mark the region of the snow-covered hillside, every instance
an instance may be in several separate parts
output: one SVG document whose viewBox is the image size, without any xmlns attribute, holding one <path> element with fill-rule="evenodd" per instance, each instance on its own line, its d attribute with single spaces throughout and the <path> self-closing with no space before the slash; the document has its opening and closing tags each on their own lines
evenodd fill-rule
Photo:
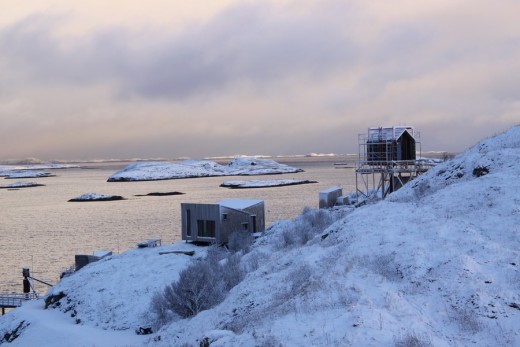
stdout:
<svg viewBox="0 0 520 347">
<path fill-rule="evenodd" d="M 243 157 L 239 157 L 234 159 L 226 165 L 221 165 L 213 161 L 205 160 L 187 160 L 176 163 L 166 162 L 140 162 L 131 164 L 110 176 L 108 182 L 127 181 L 162 180 L 169 179 L 220 176 L 247 175 L 257 175 L 274 174 L 293 173 L 303 171 L 300 169 L 294 168 L 287 165 L 278 163 L 272 159 Z"/>
<path fill-rule="evenodd" d="M 42 301 L 15 310 L 0 320 L 0 338 L 18 327 L 19 336 L 12 344 L 19 346 L 30 345 L 46 337 L 49 346 L 115 345 L 178 346 L 199 346 L 201 342 L 216 346 L 514 346 L 520 345 L 520 157 L 520 127 L 516 126 L 505 133 L 486 140 L 450 161 L 440 164 L 383 201 L 356 209 L 348 207 L 322 211 L 307 210 L 293 221 L 279 221 L 267 230 L 239 260 L 247 275 L 232 289 L 221 303 L 188 319 L 175 318 L 160 328 L 155 325 L 150 305 L 153 294 L 178 278 L 178 272 L 204 257 L 203 252 L 192 256 L 158 253 L 182 247 L 207 250 L 184 244 L 130 251 L 90 265 L 63 280 L 51 290 L 49 298 L 58 299 L 62 292 L 65 296 L 45 309 Z M 154 333 L 150 335 L 132 335 L 134 328 L 153 326 Z M 57 327 L 47 332 L 52 322 Z"/>
</svg>

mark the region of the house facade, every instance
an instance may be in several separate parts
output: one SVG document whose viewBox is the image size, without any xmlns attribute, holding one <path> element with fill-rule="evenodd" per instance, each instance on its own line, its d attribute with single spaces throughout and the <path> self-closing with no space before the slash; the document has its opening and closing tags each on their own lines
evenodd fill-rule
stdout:
<svg viewBox="0 0 520 347">
<path fill-rule="evenodd" d="M 229 235 L 233 232 L 237 231 L 253 233 L 258 232 L 263 232 L 265 229 L 265 211 L 264 202 L 259 200 L 225 199 L 216 203 L 205 204 L 193 203 L 181 203 L 182 239 L 186 241 L 214 243 L 222 244 L 227 243 Z"/>
<path fill-rule="evenodd" d="M 416 161 L 416 145 L 415 132 L 413 127 L 405 126 L 399 126 L 397 127 L 391 127 L 369 128 L 366 146 L 367 158 L 368 162 L 383 163 L 394 161 Z"/>
</svg>

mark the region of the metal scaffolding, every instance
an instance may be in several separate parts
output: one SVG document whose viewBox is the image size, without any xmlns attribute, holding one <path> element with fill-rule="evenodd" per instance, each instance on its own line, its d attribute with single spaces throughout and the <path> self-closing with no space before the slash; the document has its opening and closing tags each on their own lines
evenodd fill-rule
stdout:
<svg viewBox="0 0 520 347">
<path fill-rule="evenodd" d="M 422 159 L 421 152 L 420 134 L 411 126 L 398 126 L 396 127 L 389 127 L 369 128 L 367 134 L 358 134 L 359 158 L 356 164 L 356 192 L 359 201 L 360 195 L 368 200 L 378 198 L 384 199 L 390 193 L 395 191 L 414 178 L 428 170 L 432 166 Z"/>
</svg>

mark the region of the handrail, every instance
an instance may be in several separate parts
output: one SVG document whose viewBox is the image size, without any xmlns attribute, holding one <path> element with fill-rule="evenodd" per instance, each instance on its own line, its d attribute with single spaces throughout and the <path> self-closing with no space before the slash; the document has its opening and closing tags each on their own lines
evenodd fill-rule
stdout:
<svg viewBox="0 0 520 347">
<path fill-rule="evenodd" d="M 0 305 L 4 302 L 12 301 L 17 300 L 33 300 L 38 299 L 38 295 L 35 293 L 0 293 Z"/>
</svg>

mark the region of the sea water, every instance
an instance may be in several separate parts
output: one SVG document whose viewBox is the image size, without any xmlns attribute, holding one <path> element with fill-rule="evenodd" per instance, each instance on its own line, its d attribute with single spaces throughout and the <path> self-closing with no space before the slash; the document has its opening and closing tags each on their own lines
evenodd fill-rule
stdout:
<svg viewBox="0 0 520 347">
<path fill-rule="evenodd" d="M 181 241 L 181 202 L 214 203 L 226 198 L 258 199 L 265 201 L 266 227 L 278 220 L 291 219 L 297 216 L 304 207 L 317 208 L 319 191 L 334 186 L 342 187 L 344 194 L 355 190 L 355 174 L 353 168 L 339 168 L 335 163 L 353 159 L 344 157 L 294 157 L 275 160 L 305 170 L 301 173 L 278 175 L 227 177 L 214 177 L 138 182 L 107 182 L 108 177 L 128 164 L 124 162 L 79 164 L 81 168 L 49 170 L 55 177 L 27 179 L 23 180 L 40 183 L 45 186 L 12 190 L 0 189 L 0 293 L 22 291 L 22 267 L 30 268 L 32 276 L 50 283 L 56 283 L 61 273 L 73 265 L 75 254 L 90 254 L 102 250 L 109 250 L 116 254 L 135 247 L 138 242 L 159 237 L 163 244 Z M 313 180 L 319 183 L 272 188 L 232 189 L 218 187 L 222 182 L 228 180 L 246 180 L 250 179 L 261 180 L 284 179 Z M 97 193 L 123 196 L 126 200 L 97 202 L 68 202 L 68 200 L 85 193 Z M 168 192 L 180 191 L 184 195 L 156 196 L 139 196 L 154 192 Z M 39 283 L 37 288 L 41 295 L 48 289 Z M 3 180 L 3 185 L 22 180 Z"/>
</svg>

